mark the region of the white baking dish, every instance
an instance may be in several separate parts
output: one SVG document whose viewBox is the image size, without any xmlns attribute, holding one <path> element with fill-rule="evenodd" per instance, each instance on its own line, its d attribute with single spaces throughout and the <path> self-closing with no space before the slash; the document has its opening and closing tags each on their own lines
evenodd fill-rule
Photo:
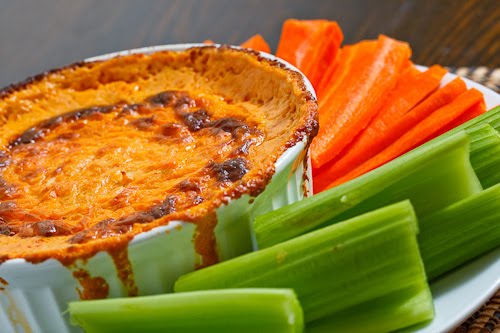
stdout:
<svg viewBox="0 0 500 333">
<path fill-rule="evenodd" d="M 78 282 L 72 275 L 72 271 L 53 258 L 37 264 L 29 263 L 22 259 L 12 259 L 0 264 L 0 277 L 8 282 L 0 293 L 0 333 L 19 332 L 80 332 L 78 328 L 70 324 L 66 312 L 67 302 L 80 299 L 77 290 L 80 286 Z M 310 165 L 306 152 L 307 142 L 303 141 L 288 149 L 277 161 L 275 174 L 263 193 L 253 199 L 246 195 L 221 207 L 216 210 L 218 222 L 215 232 L 219 258 L 225 260 L 253 250 L 250 225 L 254 216 L 283 206 L 299 200 L 311 193 L 310 174 Z M 165 226 L 158 227 L 135 237 L 128 245 L 128 255 L 134 272 L 135 282 L 141 295 L 146 295 L 170 292 L 174 282 L 179 276 L 195 269 L 196 264 L 199 260 L 193 246 L 194 224 L 180 221 L 174 221 Z M 103 277 L 109 285 L 109 297 L 127 296 L 126 289 L 118 278 L 112 259 L 107 252 L 100 252 L 86 262 L 77 261 L 76 266 L 81 267 L 88 271 L 92 277 Z M 134 53 L 149 53 L 166 50 L 177 51 L 201 45 L 197 44 L 179 44 L 150 47 L 114 53 L 88 59 L 86 61 L 103 60 L 119 55 Z M 261 56 L 274 60 L 293 70 L 297 69 L 274 56 L 262 53 Z M 302 75 L 305 85 L 314 97 L 314 91 L 308 80 Z"/>
</svg>

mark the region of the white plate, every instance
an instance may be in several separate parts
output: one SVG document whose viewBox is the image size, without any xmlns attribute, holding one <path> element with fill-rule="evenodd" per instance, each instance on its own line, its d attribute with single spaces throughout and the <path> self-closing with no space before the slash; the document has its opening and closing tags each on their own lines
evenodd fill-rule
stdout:
<svg viewBox="0 0 500 333">
<path fill-rule="evenodd" d="M 432 283 L 431 286 L 435 309 L 435 317 L 430 323 L 413 328 L 408 332 L 423 333 L 434 333 L 447 332 L 452 330 L 463 322 L 491 297 L 500 287 L 500 247 L 491 252 L 476 259 L 454 271 L 449 273 Z M 467 79 L 464 80 L 469 88 L 475 88 L 483 93 L 487 110 L 488 110 L 500 104 L 500 95 L 489 89 L 477 83 Z M 442 81 L 442 85 L 446 84 L 458 76 L 451 74 L 447 74 Z M 425 70 L 427 67 L 418 66 L 418 70 Z"/>
</svg>

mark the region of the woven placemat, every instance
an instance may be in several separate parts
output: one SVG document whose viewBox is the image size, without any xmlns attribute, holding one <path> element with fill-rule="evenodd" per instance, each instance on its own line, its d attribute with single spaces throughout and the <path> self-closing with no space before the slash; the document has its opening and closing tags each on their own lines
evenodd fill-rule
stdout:
<svg viewBox="0 0 500 333">
<path fill-rule="evenodd" d="M 468 78 L 481 84 L 497 92 L 500 92 L 500 68 L 493 69 L 483 66 L 477 67 L 460 67 L 458 68 L 448 67 L 448 70 L 452 73 Z"/>
<path fill-rule="evenodd" d="M 466 321 L 451 332 L 455 333 L 500 333 L 500 290 L 498 290 L 496 294 L 484 305 Z M 449 68 L 450 72 L 466 77 L 484 85 L 497 92 L 500 92 L 500 68 L 492 69 L 485 67 L 462 67 L 458 68 Z"/>
</svg>

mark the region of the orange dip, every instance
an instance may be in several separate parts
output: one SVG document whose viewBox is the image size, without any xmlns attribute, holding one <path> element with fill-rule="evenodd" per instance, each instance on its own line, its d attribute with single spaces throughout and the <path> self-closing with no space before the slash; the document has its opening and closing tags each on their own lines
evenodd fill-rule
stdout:
<svg viewBox="0 0 500 333">
<path fill-rule="evenodd" d="M 299 75 L 253 53 L 227 48 L 203 47 L 180 52 L 160 52 L 149 55 L 130 55 L 99 62 L 81 63 L 46 73 L 0 91 L 0 259 L 23 258 L 35 262 L 52 257 L 68 263 L 75 259 L 90 256 L 101 250 L 113 251 L 137 234 L 173 220 L 179 220 L 201 223 L 220 205 L 243 194 L 257 195 L 264 189 L 273 174 L 275 161 L 287 148 L 306 138 L 310 141 L 317 131 L 317 104 L 306 90 Z"/>
</svg>

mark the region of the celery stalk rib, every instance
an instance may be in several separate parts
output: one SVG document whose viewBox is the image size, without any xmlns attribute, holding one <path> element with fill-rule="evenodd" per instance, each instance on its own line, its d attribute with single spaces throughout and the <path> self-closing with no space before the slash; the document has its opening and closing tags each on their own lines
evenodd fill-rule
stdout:
<svg viewBox="0 0 500 333">
<path fill-rule="evenodd" d="M 235 289 L 150 296 L 74 302 L 69 303 L 69 311 L 73 322 L 80 325 L 87 333 L 114 332 L 146 332 L 151 333 L 158 332 L 167 333 L 230 332 L 253 333 L 257 332 L 278 333 L 299 333 L 303 331 L 303 314 L 299 303 L 294 292 L 288 289 Z"/>
<path fill-rule="evenodd" d="M 386 332 L 393 331 L 395 327 L 403 328 L 408 326 L 408 314 L 413 312 L 413 322 L 423 322 L 427 321 L 433 317 L 433 308 L 428 305 L 432 302 L 432 296 L 424 281 L 419 281 L 414 284 L 383 296 L 360 304 L 339 312 L 331 316 L 307 324 L 306 329 L 306 333 L 341 333 L 345 332 L 354 333 L 381 332 Z M 392 317 L 388 318 L 386 313 L 390 313 Z"/>
<path fill-rule="evenodd" d="M 484 188 L 488 188 L 496 184 L 500 183 L 500 134 L 490 125 L 484 124 L 481 126 L 477 126 L 467 131 L 471 139 L 471 148 L 470 157 L 471 163 L 483 187 Z"/>
<path fill-rule="evenodd" d="M 478 194 L 451 205 L 419 221 L 420 231 L 418 238 L 421 252 L 428 278 L 433 279 L 479 255 L 500 246 L 500 183 Z"/>
<path fill-rule="evenodd" d="M 305 322 L 320 320 L 378 298 L 382 298 L 404 288 L 419 285 L 421 290 L 429 293 L 425 275 L 416 240 L 417 224 L 413 209 L 409 201 L 404 201 L 324 228 L 262 250 L 255 252 L 182 276 L 176 283 L 174 288 L 176 292 L 211 289 L 262 287 L 277 288 L 291 288 L 295 290 L 304 311 Z M 432 317 L 432 301 L 429 296 L 424 306 L 404 312 L 404 325 L 409 325 Z M 382 320 L 391 323 L 394 311 L 402 309 L 409 299 L 399 297 L 389 307 L 393 310 L 384 312 Z M 391 329 L 401 328 L 400 324 L 395 323 Z"/>
<path fill-rule="evenodd" d="M 469 159 L 469 138 L 465 132 L 460 132 L 441 142 L 437 142 L 417 151 L 413 151 L 370 172 L 351 181 L 290 205 L 257 217 L 254 222 L 255 235 L 259 248 L 268 247 L 326 225 L 334 223 L 401 200 L 410 199 L 418 216 L 424 216 L 471 195 L 480 192 L 481 186 L 471 166 Z"/>
</svg>

